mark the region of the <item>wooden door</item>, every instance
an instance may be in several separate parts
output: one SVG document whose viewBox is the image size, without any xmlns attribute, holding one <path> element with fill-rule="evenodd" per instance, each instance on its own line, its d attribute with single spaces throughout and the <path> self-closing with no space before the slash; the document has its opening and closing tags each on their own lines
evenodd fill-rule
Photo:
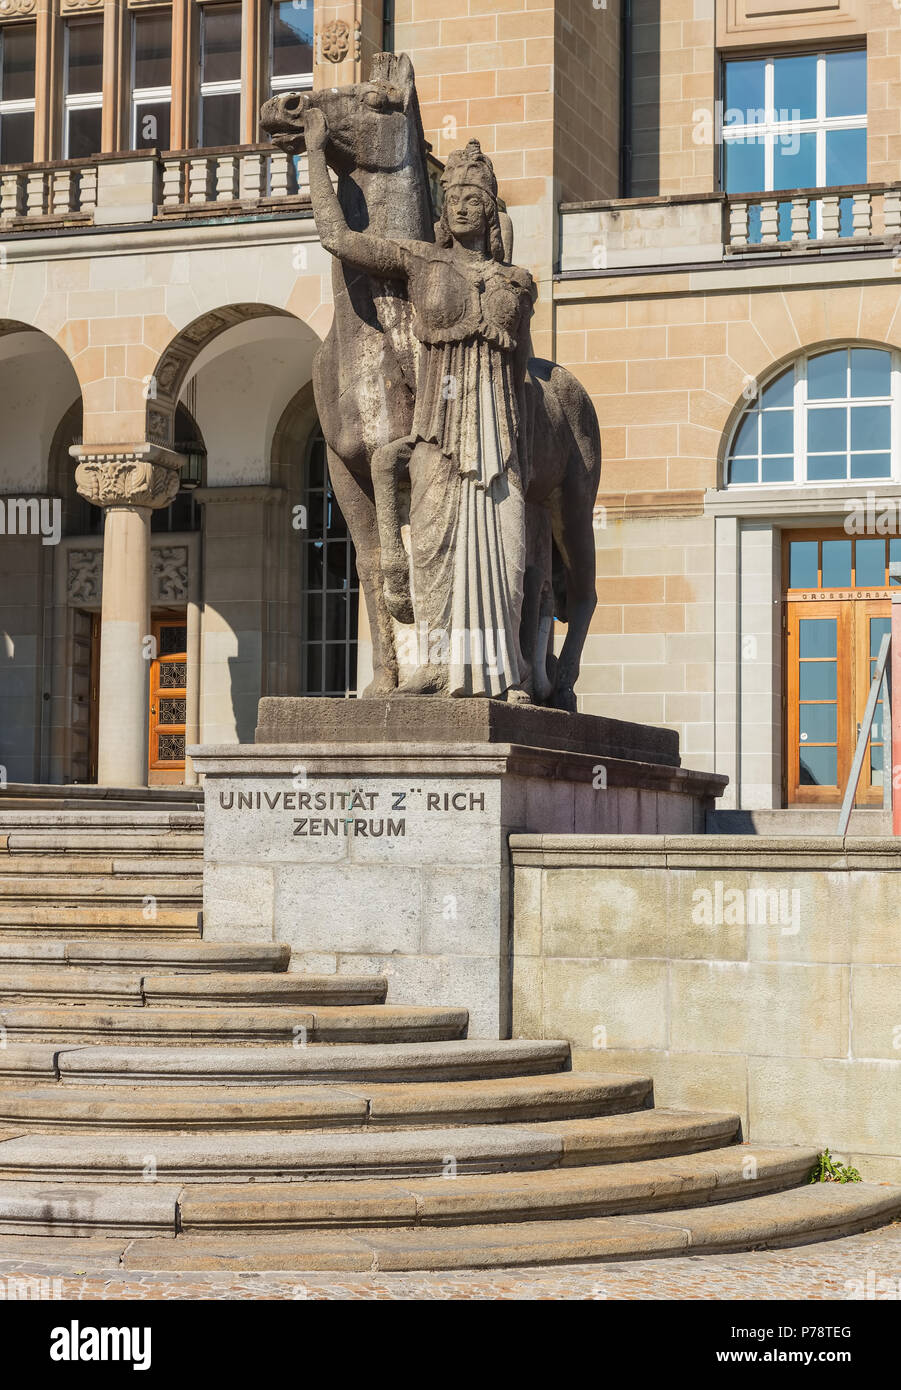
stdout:
<svg viewBox="0 0 901 1390">
<path fill-rule="evenodd" d="M 855 741 L 862 722 L 882 638 L 891 628 L 891 603 L 885 599 L 855 603 Z M 856 805 L 883 807 L 882 777 L 883 773 L 883 703 L 880 697 L 858 785 Z"/>
<path fill-rule="evenodd" d="M 187 627 L 185 614 L 167 614 L 152 618 L 152 629 L 156 653 L 151 662 L 150 679 L 149 756 L 148 768 L 150 785 L 183 783 L 185 767 L 187 672 Z"/>
<path fill-rule="evenodd" d="M 787 778 L 788 804 L 827 806 L 840 804 L 853 756 L 856 707 L 852 696 L 854 631 L 850 603 L 836 600 L 815 603 L 795 602 L 786 603 L 787 663 Z"/>
</svg>

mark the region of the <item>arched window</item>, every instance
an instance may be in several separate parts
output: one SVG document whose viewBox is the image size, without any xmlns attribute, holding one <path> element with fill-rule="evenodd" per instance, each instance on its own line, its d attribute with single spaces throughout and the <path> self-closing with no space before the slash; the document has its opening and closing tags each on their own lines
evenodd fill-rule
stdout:
<svg viewBox="0 0 901 1390">
<path fill-rule="evenodd" d="M 301 672 L 303 694 L 341 696 L 356 688 L 359 589 L 354 548 L 345 520 L 332 491 L 328 474 L 325 446 L 321 430 L 317 428 L 311 442 L 307 463 L 303 501 L 306 508 L 306 529 L 300 532 L 303 549 L 302 579 L 303 587 L 302 665 Z"/>
<path fill-rule="evenodd" d="M 901 377 L 898 353 L 865 347 L 841 347 L 803 357 L 764 386 L 753 398 L 737 424 L 728 452 L 726 477 L 729 485 L 829 484 L 871 480 L 901 479 L 899 436 Z"/>
</svg>

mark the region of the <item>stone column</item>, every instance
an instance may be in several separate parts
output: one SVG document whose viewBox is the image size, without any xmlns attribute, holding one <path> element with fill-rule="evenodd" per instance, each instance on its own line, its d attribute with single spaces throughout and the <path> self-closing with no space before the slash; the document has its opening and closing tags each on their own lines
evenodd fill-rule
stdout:
<svg viewBox="0 0 901 1390">
<path fill-rule="evenodd" d="M 158 446 L 145 443 L 132 446 L 75 445 L 70 452 L 77 458 L 76 483 L 80 494 L 105 510 L 100 674 L 98 784 L 125 787 L 147 786 L 148 692 L 150 617 L 150 518 L 152 510 L 168 506 L 178 491 L 181 456 Z"/>
</svg>

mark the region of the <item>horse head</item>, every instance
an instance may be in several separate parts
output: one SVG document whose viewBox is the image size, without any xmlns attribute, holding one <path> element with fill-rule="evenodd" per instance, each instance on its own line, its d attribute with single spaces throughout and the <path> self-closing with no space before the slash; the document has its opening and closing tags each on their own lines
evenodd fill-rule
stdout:
<svg viewBox="0 0 901 1390">
<path fill-rule="evenodd" d="M 262 107 L 261 124 L 276 146 L 294 156 L 304 151 L 304 122 L 306 111 L 316 108 L 322 111 L 328 124 L 329 136 L 325 151 L 328 162 L 339 174 L 363 170 L 388 174 L 408 166 L 416 156 L 425 162 L 425 144 L 412 64 L 409 56 L 384 53 L 373 56 L 370 80 L 361 84 L 274 96 Z"/>
</svg>

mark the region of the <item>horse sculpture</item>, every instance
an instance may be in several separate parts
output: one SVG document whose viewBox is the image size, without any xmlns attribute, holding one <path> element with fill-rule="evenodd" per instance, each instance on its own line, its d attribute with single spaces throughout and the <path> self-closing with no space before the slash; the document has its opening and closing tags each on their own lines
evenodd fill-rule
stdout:
<svg viewBox="0 0 901 1390">
<path fill-rule="evenodd" d="M 354 542 L 372 636 L 374 677 L 362 697 L 385 697 L 398 689 L 398 650 L 406 625 L 390 612 L 386 591 L 389 556 L 382 501 L 394 481 L 378 478 L 379 462 L 391 453 L 385 446 L 410 432 L 416 396 L 417 341 L 413 334 L 411 306 L 402 284 L 333 260 L 334 321 L 314 364 L 314 391 L 326 445 L 331 483 Z M 521 425 L 527 561 L 525 569 L 520 644 L 529 674 L 528 694 L 535 702 L 575 711 L 574 688 L 596 596 L 593 509 L 600 477 L 600 441 L 596 415 L 587 393 L 572 375 L 555 364 L 532 357 L 527 364 Z M 434 216 L 425 143 L 412 66 L 408 55 L 378 54 L 373 58 L 371 80 L 354 86 L 274 97 L 263 106 L 262 125 L 279 147 L 296 155 L 304 149 L 304 116 L 316 107 L 327 123 L 326 159 L 338 177 L 338 200 L 348 227 L 401 241 L 434 241 Z M 548 649 L 554 613 L 569 624 L 566 639 L 556 662 Z M 512 260 L 512 227 L 505 218 L 505 261 Z"/>
</svg>

